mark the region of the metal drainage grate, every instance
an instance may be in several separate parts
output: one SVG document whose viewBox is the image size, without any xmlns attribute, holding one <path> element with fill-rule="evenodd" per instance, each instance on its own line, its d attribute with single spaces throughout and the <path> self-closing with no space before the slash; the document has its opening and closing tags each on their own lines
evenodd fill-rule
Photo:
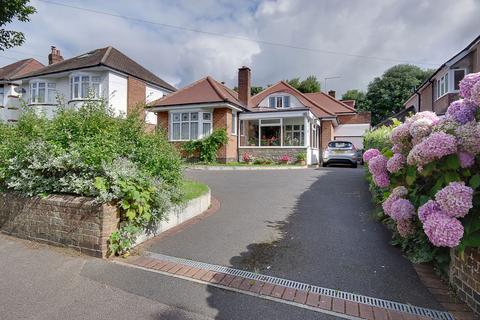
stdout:
<svg viewBox="0 0 480 320">
<path fill-rule="evenodd" d="M 199 269 L 203 269 L 235 276 L 239 276 L 245 278 L 296 289 L 314 293 L 329 297 L 341 299 L 364 304 L 376 307 L 393 310 L 419 316 L 427 317 L 438 320 L 454 320 L 453 316 L 447 312 L 400 303 L 337 290 L 311 285 L 304 283 L 241 270 L 228 267 L 184 259 L 151 252 L 146 252 L 147 255 L 153 258 L 193 267 Z"/>
</svg>

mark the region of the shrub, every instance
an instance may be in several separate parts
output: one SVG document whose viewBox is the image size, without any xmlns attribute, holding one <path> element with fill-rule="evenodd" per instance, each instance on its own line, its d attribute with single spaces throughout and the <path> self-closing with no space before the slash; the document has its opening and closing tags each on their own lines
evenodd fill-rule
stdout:
<svg viewBox="0 0 480 320">
<path fill-rule="evenodd" d="M 364 149 L 368 150 L 369 149 L 374 149 L 383 150 L 387 148 L 391 148 L 392 144 L 390 140 L 390 135 L 393 129 L 401 123 L 397 120 L 394 120 L 394 123 L 390 126 L 382 126 L 365 134 L 363 141 Z"/>
<path fill-rule="evenodd" d="M 307 157 L 307 156 L 306 152 L 300 152 L 296 154 L 296 159 L 298 162 L 305 161 L 306 161 Z"/>
<path fill-rule="evenodd" d="M 480 94 L 480 73 L 468 76 L 467 80 L 460 83 L 463 100 L 453 102 L 448 109 L 445 118 L 440 118 L 431 112 L 419 112 L 392 129 L 385 143 L 386 132 L 372 134 L 366 141 L 366 147 L 379 149 L 367 151 L 364 155 L 369 167 L 368 179 L 377 199 L 383 204 L 384 220 L 394 232 L 394 244 L 399 245 L 411 260 L 418 262 L 434 261 L 441 270 L 448 266 L 449 256 L 449 248 L 456 248 L 462 255 L 464 248 L 480 246 L 480 124 L 479 99 L 468 96 L 473 93 L 465 88 L 477 86 Z M 474 78 L 476 83 L 472 84 Z"/>
<path fill-rule="evenodd" d="M 228 137 L 227 133 L 225 129 L 215 129 L 211 135 L 202 139 L 198 140 L 189 141 L 183 144 L 183 150 L 191 156 L 198 151 L 199 157 L 199 161 L 207 163 L 211 163 L 216 161 L 219 148 L 228 142 Z"/>
<path fill-rule="evenodd" d="M 243 152 L 242 159 L 245 162 L 251 162 L 253 157 L 249 153 L 245 152 L 244 154 Z"/>
<path fill-rule="evenodd" d="M 180 188 L 183 178 L 180 155 L 166 140 L 164 136 L 158 133 L 146 133 L 137 113 L 124 118 L 115 117 L 103 102 L 89 101 L 77 110 L 61 107 L 52 121 L 30 110 L 25 113 L 15 125 L 0 123 L 0 185 L 3 190 L 14 190 L 31 196 L 58 193 L 95 197 L 98 202 L 111 203 L 119 207 L 121 214 L 121 229 L 110 238 L 110 249 L 112 254 L 119 254 L 127 251 L 139 230 L 147 228 L 157 222 L 170 207 L 181 199 Z"/>
<path fill-rule="evenodd" d="M 279 159 L 280 162 L 287 162 L 291 161 L 291 159 L 289 155 L 285 154 L 286 155 L 282 155 Z"/>
</svg>

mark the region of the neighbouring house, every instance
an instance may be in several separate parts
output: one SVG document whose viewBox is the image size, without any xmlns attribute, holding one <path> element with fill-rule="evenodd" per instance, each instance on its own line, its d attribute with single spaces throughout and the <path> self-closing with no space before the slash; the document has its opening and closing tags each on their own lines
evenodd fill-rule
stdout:
<svg viewBox="0 0 480 320">
<path fill-rule="evenodd" d="M 425 81 L 419 86 L 404 104 L 406 109 L 414 107 L 415 112 L 428 111 L 432 111 L 439 115 L 445 114 L 450 103 L 458 99 L 459 86 L 459 82 L 463 79 L 466 74 L 480 72 L 480 35 L 463 50 L 444 63 Z"/>
<path fill-rule="evenodd" d="M 32 58 L 18 61 L 0 68 L 0 121 L 14 122 L 18 119 L 20 112 L 18 104 L 18 100 L 21 95 L 21 81 L 13 80 L 23 75 L 44 67 L 43 64 Z"/>
<path fill-rule="evenodd" d="M 116 49 L 110 46 L 104 48 L 96 49 L 72 58 L 64 60 L 59 50 L 55 47 L 51 47 L 51 52 L 48 56 L 49 65 L 18 76 L 13 79 L 20 84 L 22 93 L 19 98 L 36 111 L 43 112 L 49 117 L 53 116 L 58 106 L 62 101 L 69 107 L 77 107 L 87 100 L 104 98 L 117 115 L 128 114 L 138 106 L 155 100 L 169 93 L 176 91 L 176 88 L 158 77 L 151 72 Z M 156 125 L 157 118 L 153 113 L 145 112 L 146 123 L 152 126 Z"/>
<path fill-rule="evenodd" d="M 167 131 L 169 141 L 180 146 L 183 142 L 206 137 L 214 130 L 220 128 L 226 129 L 228 136 L 228 143 L 219 150 L 217 155 L 219 162 L 242 161 L 243 154 L 247 153 L 252 156 L 277 160 L 284 155 L 289 155 L 293 161 L 297 153 L 306 152 L 308 164 L 318 164 L 321 160 L 321 153 L 329 141 L 339 139 L 352 141 L 358 148 L 362 148 L 362 135 L 370 129 L 370 113 L 359 113 L 351 106 L 336 99 L 333 92 L 329 95 L 322 92 L 307 94 L 301 93 L 283 80 L 267 88 L 254 96 L 250 96 L 251 82 L 251 70 L 247 67 L 241 67 L 238 73 L 238 93 L 232 90 L 209 76 L 199 80 L 171 94 L 152 102 L 147 106 L 147 110 L 157 113 L 158 118 L 157 125 Z"/>
</svg>

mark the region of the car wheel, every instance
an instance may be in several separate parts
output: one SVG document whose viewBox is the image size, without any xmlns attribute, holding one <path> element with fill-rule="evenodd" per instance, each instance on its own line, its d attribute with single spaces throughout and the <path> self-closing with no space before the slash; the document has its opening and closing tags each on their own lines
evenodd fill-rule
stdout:
<svg viewBox="0 0 480 320">
<path fill-rule="evenodd" d="M 353 168 L 357 168 L 357 163 L 354 163 L 350 166 Z"/>
</svg>

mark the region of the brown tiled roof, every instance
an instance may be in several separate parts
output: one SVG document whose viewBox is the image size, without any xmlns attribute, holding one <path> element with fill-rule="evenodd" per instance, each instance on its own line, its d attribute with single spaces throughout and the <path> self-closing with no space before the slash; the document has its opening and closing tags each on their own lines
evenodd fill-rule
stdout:
<svg viewBox="0 0 480 320">
<path fill-rule="evenodd" d="M 159 99 L 149 103 L 149 107 L 163 107 L 181 105 L 210 103 L 227 102 L 242 107 L 243 106 L 238 99 L 238 94 L 234 91 L 228 88 L 211 77 L 207 76 L 171 94 L 165 96 Z"/>
<path fill-rule="evenodd" d="M 357 100 L 339 100 L 343 103 L 354 109 L 355 109 L 356 101 Z"/>
<path fill-rule="evenodd" d="M 105 66 L 115 70 L 140 79 L 152 84 L 159 86 L 172 91 L 176 91 L 176 88 L 158 77 L 118 50 L 110 46 L 104 48 L 96 49 L 81 55 L 52 64 L 41 69 L 21 76 L 22 78 L 40 76 L 62 72 L 87 68 L 97 66 Z"/>
<path fill-rule="evenodd" d="M 357 112 L 356 110 L 350 106 L 323 92 L 317 92 L 313 93 L 305 93 L 305 95 L 315 101 L 319 105 L 320 105 L 332 113 L 336 114 Z"/>
<path fill-rule="evenodd" d="M 30 58 L 28 59 L 24 59 L 0 68 L 0 80 L 4 81 L 13 79 L 22 76 L 27 73 L 32 72 L 39 69 L 44 67 L 44 65 L 35 59 Z"/>
<path fill-rule="evenodd" d="M 278 92 L 285 92 L 290 94 L 297 98 L 302 104 L 310 109 L 315 116 L 319 118 L 326 117 L 331 117 L 336 115 L 327 109 L 320 105 L 312 99 L 294 88 L 285 81 L 281 81 L 276 84 L 267 88 L 263 91 L 252 97 L 250 101 L 250 110 L 255 111 L 261 111 L 265 108 L 258 108 L 258 106 L 262 100 L 263 100 L 269 95 Z M 270 108 L 269 111 L 273 111 Z"/>
</svg>

